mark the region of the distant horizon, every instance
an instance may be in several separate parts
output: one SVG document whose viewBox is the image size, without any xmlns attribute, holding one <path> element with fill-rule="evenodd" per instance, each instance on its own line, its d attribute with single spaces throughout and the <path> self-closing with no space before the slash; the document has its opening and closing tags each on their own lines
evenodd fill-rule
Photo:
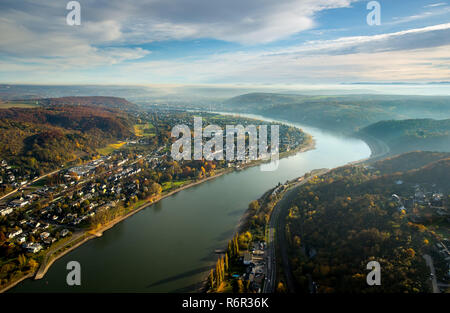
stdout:
<svg viewBox="0 0 450 313">
<path fill-rule="evenodd" d="M 315 95 L 315 91 L 319 95 L 338 96 L 355 94 L 359 95 L 363 94 L 372 95 L 423 96 L 450 96 L 450 82 L 409 83 L 407 82 L 387 83 L 369 83 L 365 82 L 355 83 L 325 84 L 313 84 L 309 85 L 301 84 L 297 85 L 293 84 L 264 85 L 252 84 L 183 84 L 176 83 L 130 84 L 80 84 L 72 83 L 56 84 L 8 83 L 0 82 L 0 86 L 18 86 L 40 88 L 66 88 L 70 87 L 91 88 L 138 88 L 144 90 L 149 88 L 148 92 L 157 90 L 164 94 L 182 94 L 187 92 L 191 89 L 199 89 L 210 90 L 235 91 L 237 95 L 256 92 L 265 93 L 279 93 Z"/>
</svg>

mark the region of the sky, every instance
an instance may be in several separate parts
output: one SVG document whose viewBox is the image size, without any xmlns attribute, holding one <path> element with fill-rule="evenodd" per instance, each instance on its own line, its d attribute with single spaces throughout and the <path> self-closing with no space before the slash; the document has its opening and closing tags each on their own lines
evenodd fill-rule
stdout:
<svg viewBox="0 0 450 313">
<path fill-rule="evenodd" d="M 380 0 L 381 25 L 367 25 L 367 15 L 372 11 L 366 8 L 370 1 L 352 0 L 175 0 L 80 0 L 80 25 L 68 26 L 66 18 L 69 13 L 66 0 L 1 0 L 0 5 L 0 83 L 51 84 L 107 84 L 130 85 L 168 84 L 295 85 L 310 85 L 376 83 L 425 83 L 450 81 L 450 1 L 436 0 Z"/>
</svg>

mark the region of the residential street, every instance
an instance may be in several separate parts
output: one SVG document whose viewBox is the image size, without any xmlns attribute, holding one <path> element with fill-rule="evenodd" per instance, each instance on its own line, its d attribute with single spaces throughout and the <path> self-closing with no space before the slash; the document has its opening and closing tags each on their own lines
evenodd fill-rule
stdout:
<svg viewBox="0 0 450 313">
<path fill-rule="evenodd" d="M 434 265 L 431 256 L 427 255 L 424 255 L 423 257 L 426 261 L 427 265 L 430 269 L 431 275 L 432 275 L 431 279 L 432 285 L 433 293 L 440 293 L 440 291 L 438 287 L 435 271 Z"/>
</svg>

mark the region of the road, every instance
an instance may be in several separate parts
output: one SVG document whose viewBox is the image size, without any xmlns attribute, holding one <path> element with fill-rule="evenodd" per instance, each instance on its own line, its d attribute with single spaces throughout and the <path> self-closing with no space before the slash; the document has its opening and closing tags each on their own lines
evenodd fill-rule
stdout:
<svg viewBox="0 0 450 313">
<path fill-rule="evenodd" d="M 322 175 L 330 170 L 323 170 L 318 173 L 316 173 L 310 177 L 305 179 L 300 182 L 296 183 L 289 188 L 275 206 L 272 212 L 269 222 L 269 226 L 267 236 L 267 253 L 266 257 L 267 271 L 267 278 L 262 291 L 264 293 L 273 293 L 276 287 L 275 285 L 277 272 L 276 263 L 276 246 L 279 247 L 281 262 L 286 280 L 286 284 L 287 290 L 291 293 L 295 292 L 294 278 L 290 269 L 285 229 L 286 217 L 289 211 L 290 205 L 297 194 L 299 188 L 310 180 L 313 176 Z"/>
<path fill-rule="evenodd" d="M 21 190 L 29 186 L 42 179 L 46 177 L 57 173 L 61 171 L 63 169 L 59 169 L 54 171 L 43 175 L 35 179 L 21 187 L 14 190 L 7 194 L 0 197 L 0 200 L 2 200 L 12 195 L 20 190 Z"/>
<path fill-rule="evenodd" d="M 434 265 L 431 256 L 427 255 L 423 255 L 423 259 L 424 258 L 426 262 L 428 267 L 430 268 L 431 278 L 433 293 L 440 293 L 440 291 L 438 287 L 435 271 Z"/>
<path fill-rule="evenodd" d="M 53 256 L 54 253 L 65 246 L 68 246 L 82 237 L 85 233 L 84 231 L 79 230 L 75 232 L 74 232 L 71 238 L 66 242 L 59 243 L 55 244 L 52 248 L 47 251 L 43 261 L 40 265 L 40 266 L 35 275 L 35 279 L 42 279 L 44 276 L 49 266 L 49 262 L 52 262 Z"/>
</svg>

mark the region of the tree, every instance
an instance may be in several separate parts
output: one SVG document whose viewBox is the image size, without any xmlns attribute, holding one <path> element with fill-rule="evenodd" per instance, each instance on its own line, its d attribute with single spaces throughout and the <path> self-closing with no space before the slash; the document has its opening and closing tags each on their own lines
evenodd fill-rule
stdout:
<svg viewBox="0 0 450 313">
<path fill-rule="evenodd" d="M 244 285 L 242 280 L 240 279 L 237 280 L 238 292 L 240 293 L 244 293 L 245 291 Z"/>
<path fill-rule="evenodd" d="M 224 260 L 224 269 L 227 273 L 229 270 L 229 266 L 228 255 L 226 252 Z"/>
<path fill-rule="evenodd" d="M 29 258 L 28 265 L 32 271 L 33 270 L 39 265 L 35 260 L 31 258 L 30 260 Z"/>
<path fill-rule="evenodd" d="M 150 192 L 155 195 L 160 195 L 162 191 L 162 189 L 161 185 L 157 183 L 153 183 L 150 188 Z"/>
<path fill-rule="evenodd" d="M 259 209 L 260 207 L 259 202 L 256 200 L 255 200 L 251 202 L 249 206 L 250 209 L 255 211 Z"/>
<path fill-rule="evenodd" d="M 22 254 L 21 253 L 18 257 L 19 267 L 22 268 L 27 264 L 27 260 L 25 256 Z"/>
<path fill-rule="evenodd" d="M 209 284 L 211 289 L 214 287 L 214 274 L 212 269 L 211 268 L 210 273 L 208 277 Z"/>
<path fill-rule="evenodd" d="M 276 292 L 281 293 L 285 293 L 287 291 L 285 286 L 284 286 L 283 282 L 280 281 L 277 286 L 276 291 Z"/>
</svg>

